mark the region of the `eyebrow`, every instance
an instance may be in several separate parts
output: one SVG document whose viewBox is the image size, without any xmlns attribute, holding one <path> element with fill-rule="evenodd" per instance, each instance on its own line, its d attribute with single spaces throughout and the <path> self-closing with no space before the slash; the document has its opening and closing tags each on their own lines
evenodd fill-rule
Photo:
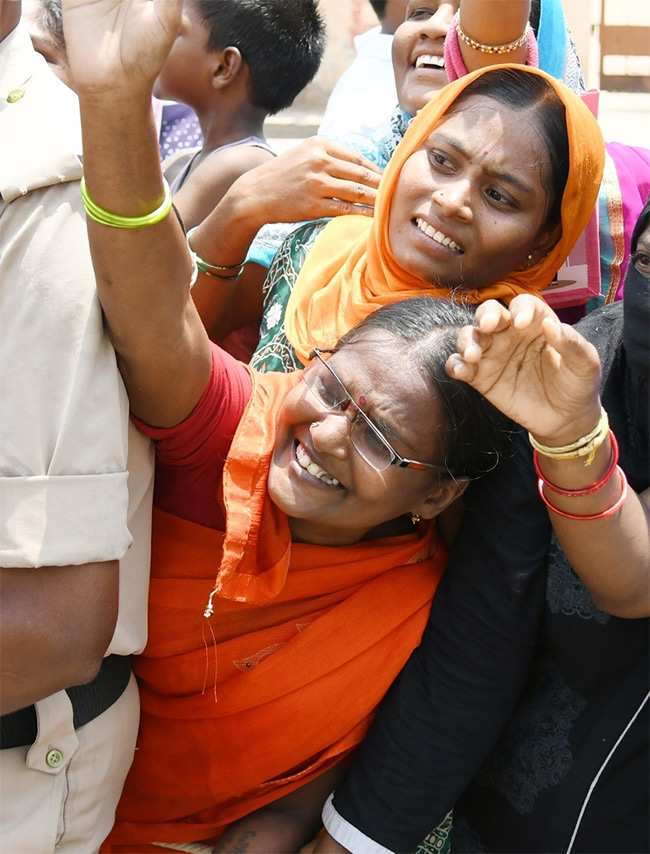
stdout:
<svg viewBox="0 0 650 854">
<path fill-rule="evenodd" d="M 534 195 L 536 191 L 533 187 L 523 182 L 513 174 L 508 172 L 503 172 L 489 168 L 485 170 L 490 176 L 509 184 L 517 188 L 521 191 L 529 195 Z M 454 149 L 464 157 L 469 160 L 470 156 L 468 152 L 458 140 L 448 136 L 441 130 L 435 130 L 432 135 L 435 134 L 436 139 L 440 139 L 450 147 Z"/>
<path fill-rule="evenodd" d="M 396 428 L 388 422 L 382 417 L 375 414 L 371 415 L 363 410 L 356 400 L 350 393 L 347 386 L 339 376 L 337 371 L 337 377 L 339 377 L 339 381 L 350 396 L 353 401 L 356 408 L 362 412 L 385 437 L 395 443 L 401 444 L 414 452 L 416 450 L 403 436 L 396 432 Z"/>
</svg>

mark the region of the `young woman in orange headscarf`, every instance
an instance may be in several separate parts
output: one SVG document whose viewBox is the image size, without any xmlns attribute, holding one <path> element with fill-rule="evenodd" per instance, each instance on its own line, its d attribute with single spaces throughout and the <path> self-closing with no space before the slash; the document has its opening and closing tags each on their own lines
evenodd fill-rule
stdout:
<svg viewBox="0 0 650 854">
<path fill-rule="evenodd" d="M 538 293 L 549 285 L 587 223 L 597 197 L 604 161 L 604 145 L 598 124 L 580 98 L 558 80 L 534 68 L 511 65 L 481 69 L 446 86 L 418 113 L 393 155 L 381 179 L 372 220 L 362 215 L 337 217 L 329 223 L 303 226 L 286 240 L 268 274 L 260 344 L 251 363 L 260 370 L 287 370 L 303 364 L 312 340 L 324 346 L 380 305 L 426 292 L 474 305 L 492 297 L 508 303 L 518 293 Z M 431 255 L 429 265 L 415 264 L 395 251 L 394 238 L 410 213 L 412 227 L 430 227 L 429 243 L 417 251 Z M 530 200 L 541 202 L 538 219 L 517 235 L 507 233 L 516 215 L 530 211 Z M 401 201 L 417 181 L 423 189 L 421 199 L 413 198 L 411 211 L 400 209 Z M 482 99 L 489 99 L 491 112 L 500 118 L 492 128 L 476 109 Z M 484 246 L 488 225 L 502 231 L 503 245 Z M 430 157 L 430 172 L 415 171 L 414 160 Z M 503 251 L 513 241 L 517 251 Z"/>
</svg>

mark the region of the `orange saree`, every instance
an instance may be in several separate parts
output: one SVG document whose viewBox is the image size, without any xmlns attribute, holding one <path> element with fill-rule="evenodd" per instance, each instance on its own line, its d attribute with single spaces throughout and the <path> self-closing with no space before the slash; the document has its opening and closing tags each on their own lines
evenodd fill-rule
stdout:
<svg viewBox="0 0 650 854">
<path fill-rule="evenodd" d="M 319 775 L 345 756 L 363 738 L 376 707 L 421 636 L 436 586 L 447 561 L 432 524 L 398 537 L 365 541 L 349 547 L 325 547 L 291 542 L 286 518 L 268 499 L 265 489 L 277 408 L 296 375 L 271 374 L 254 377 L 252 396 L 234 439 L 223 476 L 223 500 L 228 512 L 225 534 L 156 510 L 154 514 L 149 644 L 133 664 L 141 689 L 142 717 L 138 747 L 106 851 L 149 851 L 148 842 L 179 843 L 211 838 L 232 821 L 284 795 Z M 208 596 L 214 613 L 204 617 Z"/>
</svg>

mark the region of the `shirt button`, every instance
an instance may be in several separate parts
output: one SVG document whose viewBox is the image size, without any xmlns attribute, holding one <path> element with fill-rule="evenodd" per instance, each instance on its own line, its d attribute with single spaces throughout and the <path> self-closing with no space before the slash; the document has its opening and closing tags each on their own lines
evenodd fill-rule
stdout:
<svg viewBox="0 0 650 854">
<path fill-rule="evenodd" d="M 6 99 L 8 103 L 15 103 L 21 100 L 24 96 L 24 90 L 19 88 L 13 90 L 9 92 Z"/>
<path fill-rule="evenodd" d="M 56 749 L 51 749 L 47 754 L 45 760 L 47 765 L 51 768 L 58 768 L 62 764 L 63 760 L 63 755 L 60 750 Z"/>
</svg>

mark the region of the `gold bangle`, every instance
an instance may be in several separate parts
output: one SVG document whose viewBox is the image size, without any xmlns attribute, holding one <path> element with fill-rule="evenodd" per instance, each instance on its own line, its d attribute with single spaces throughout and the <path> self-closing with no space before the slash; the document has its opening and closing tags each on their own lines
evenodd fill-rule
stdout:
<svg viewBox="0 0 650 854">
<path fill-rule="evenodd" d="M 592 464 L 596 451 L 604 441 L 609 433 L 609 423 L 606 411 L 601 406 L 601 415 L 598 423 L 594 429 L 584 436 L 569 444 L 555 447 L 547 446 L 540 443 L 529 433 L 529 440 L 531 444 L 539 454 L 555 460 L 573 459 L 586 456 L 585 467 Z"/>
<path fill-rule="evenodd" d="M 460 18 L 460 11 L 455 16 L 456 29 L 458 37 L 462 42 L 471 48 L 486 54 L 497 55 L 510 53 L 521 47 L 526 43 L 531 25 L 527 24 L 523 33 L 519 38 L 509 43 L 498 45 L 488 45 L 478 42 L 467 35 L 461 27 Z"/>
</svg>

